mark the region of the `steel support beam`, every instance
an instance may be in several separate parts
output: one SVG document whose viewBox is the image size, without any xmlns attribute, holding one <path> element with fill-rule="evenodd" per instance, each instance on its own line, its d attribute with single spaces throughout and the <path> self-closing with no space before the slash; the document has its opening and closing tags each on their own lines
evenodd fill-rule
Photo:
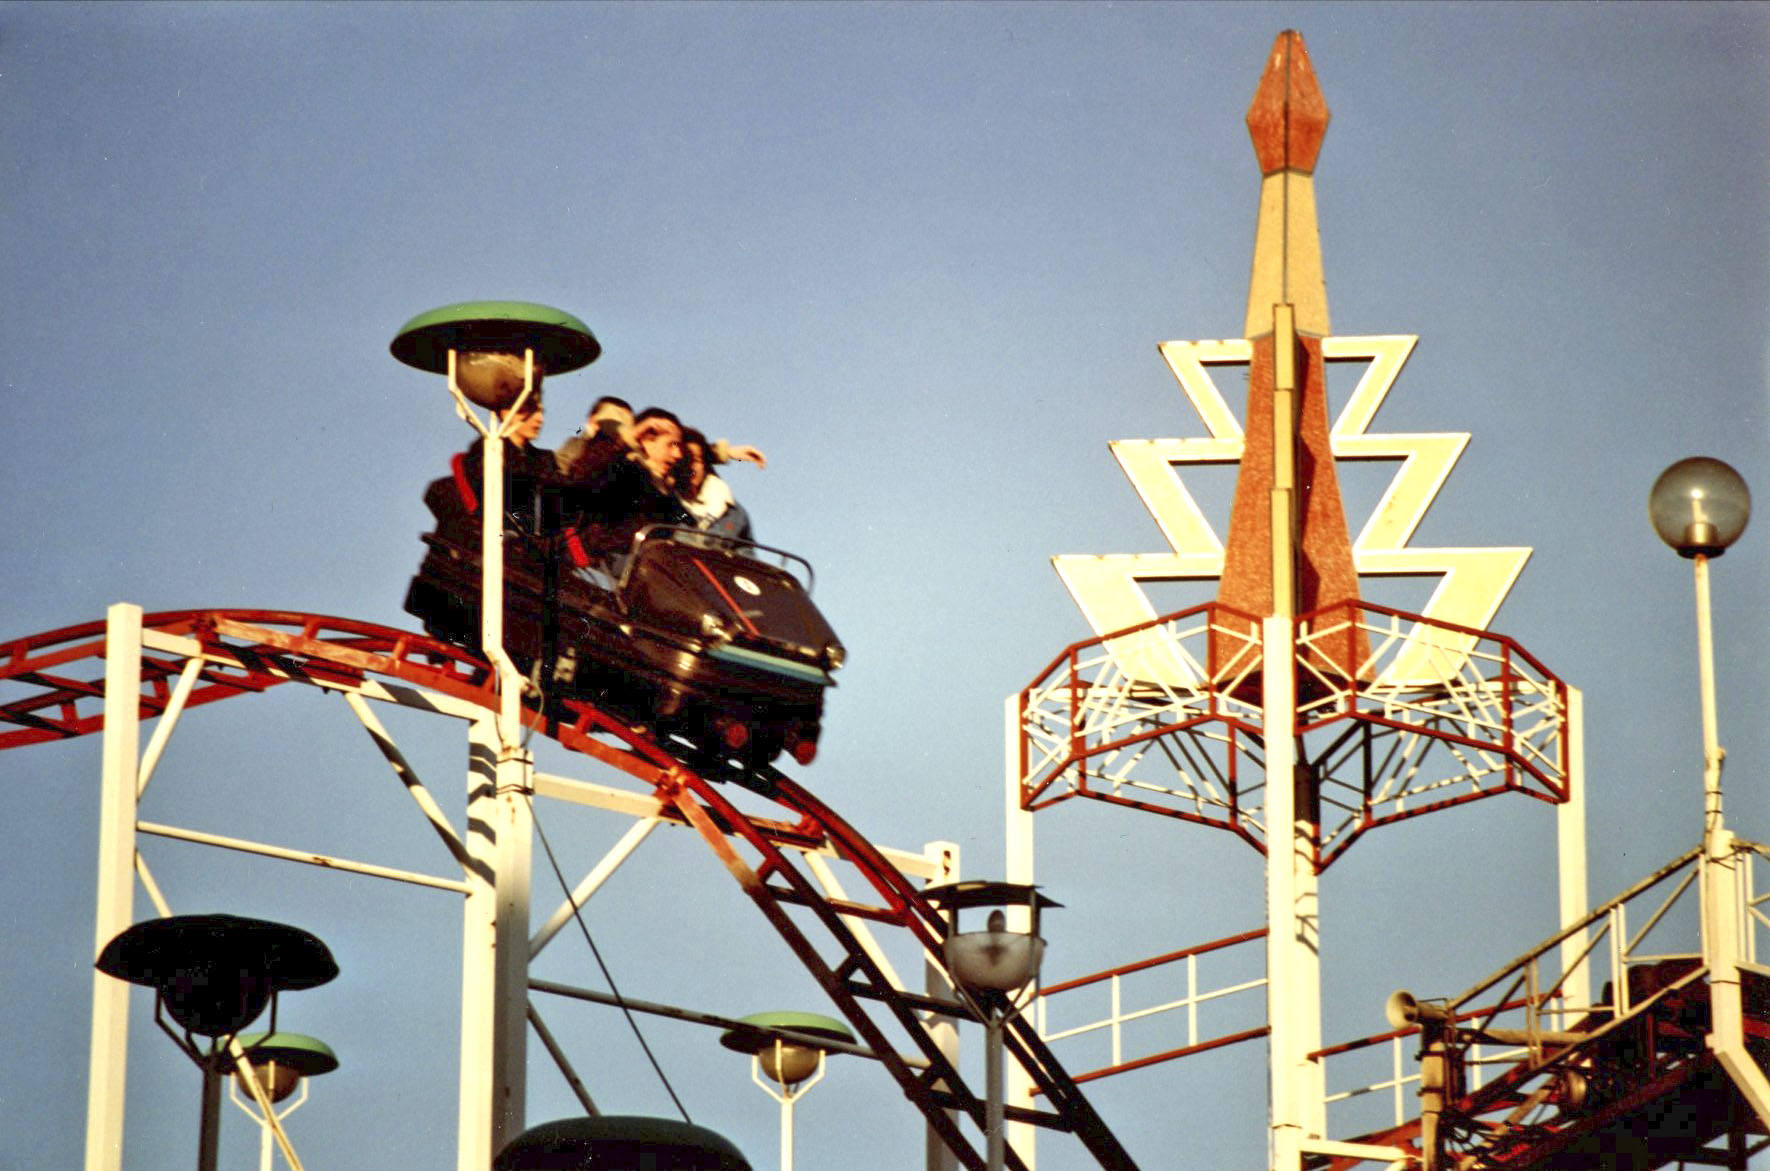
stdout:
<svg viewBox="0 0 1770 1171">
<path fill-rule="evenodd" d="M 1034 843 L 1034 814 L 1021 806 L 1022 767 L 1020 695 L 1008 696 L 1005 704 L 1006 750 L 1005 824 L 1006 828 L 1004 881 L 1030 885 L 1035 884 Z M 1035 1169 L 1037 1127 L 1029 1123 L 1009 1121 L 1005 1128 L 1006 1141 L 1030 1171 Z M 1012 1062 L 1007 1069 L 1005 1100 L 1010 1106 L 1032 1105 L 1032 1081 L 1020 1063 Z M 1008 928 L 1013 931 L 1030 931 L 1030 906 L 1008 907 Z M 937 1165 L 933 1159 L 935 1142 L 931 1133 L 929 1171 L 950 1171 L 956 1165 L 950 1162 Z"/>
<path fill-rule="evenodd" d="M 1313 828 L 1310 809 L 1300 807 L 1299 796 L 1307 792 L 1307 781 L 1298 779 L 1299 762 L 1295 737 L 1290 734 L 1295 707 L 1291 619 L 1277 615 L 1263 620 L 1263 700 L 1265 709 L 1268 830 L 1267 888 L 1269 929 L 1267 943 L 1272 1165 L 1278 1171 L 1301 1171 L 1304 1139 L 1324 1137 L 1325 1083 L 1321 1062 L 1309 1056 L 1321 1047 L 1318 883 L 1313 864 Z"/>
<path fill-rule="evenodd" d="M 94 959 L 110 940 L 133 923 L 135 832 L 139 772 L 142 609 L 134 604 L 117 603 L 107 610 L 105 693 Z M 130 984 L 93 970 L 93 988 L 85 1171 L 121 1171 L 124 1122 Z"/>
<path fill-rule="evenodd" d="M 1583 694 L 1579 689 L 1568 687 L 1565 718 L 1567 799 L 1556 808 L 1557 824 L 1560 925 L 1564 928 L 1584 920 L 1589 912 L 1586 826 Z M 1588 945 L 1589 933 L 1584 927 L 1568 936 L 1561 945 L 1563 1026 L 1591 1005 L 1591 965 L 1581 958 Z"/>
<path fill-rule="evenodd" d="M 498 719 L 488 716 L 470 724 L 467 850 L 470 856 L 464 914 L 459 1136 L 459 1171 L 484 1171 L 498 1150 L 524 1129 L 525 1099 L 529 893 L 533 819 L 529 799 L 532 792 L 532 764 L 526 749 L 502 745 Z"/>
</svg>

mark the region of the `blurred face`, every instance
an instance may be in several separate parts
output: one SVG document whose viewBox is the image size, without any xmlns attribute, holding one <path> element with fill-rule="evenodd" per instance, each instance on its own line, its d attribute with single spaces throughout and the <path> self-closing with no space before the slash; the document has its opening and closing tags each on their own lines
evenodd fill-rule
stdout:
<svg viewBox="0 0 1770 1171">
<path fill-rule="evenodd" d="M 684 454 L 687 460 L 689 472 L 689 486 L 688 497 L 697 498 L 706 479 L 707 471 L 705 460 L 705 451 L 701 444 L 691 442 L 687 444 Z"/>
<path fill-rule="evenodd" d="M 636 438 L 642 462 L 655 478 L 664 479 L 682 456 L 681 433 L 679 426 L 666 419 L 655 418 L 648 420 L 637 429 Z"/>
<path fill-rule="evenodd" d="M 519 447 L 526 446 L 538 438 L 544 421 L 544 408 L 538 401 L 532 408 L 517 416 L 508 437 L 511 442 Z"/>
</svg>

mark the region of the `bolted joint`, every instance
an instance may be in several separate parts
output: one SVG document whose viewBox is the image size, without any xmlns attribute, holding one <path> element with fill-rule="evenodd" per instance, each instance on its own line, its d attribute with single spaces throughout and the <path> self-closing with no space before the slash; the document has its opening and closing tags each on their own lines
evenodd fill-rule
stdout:
<svg viewBox="0 0 1770 1171">
<path fill-rule="evenodd" d="M 531 797 L 535 791 L 533 776 L 533 753 L 519 745 L 507 745 L 500 748 L 496 772 L 497 778 L 495 790 L 498 795 L 518 794 Z"/>
</svg>

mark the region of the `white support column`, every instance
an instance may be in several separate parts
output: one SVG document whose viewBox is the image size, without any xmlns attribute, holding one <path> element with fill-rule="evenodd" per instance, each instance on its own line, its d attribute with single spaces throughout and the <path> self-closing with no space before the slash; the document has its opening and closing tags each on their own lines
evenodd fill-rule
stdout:
<svg viewBox="0 0 1770 1171">
<path fill-rule="evenodd" d="M 1557 808 L 1557 822 L 1560 924 L 1563 928 L 1584 918 L 1590 909 L 1588 899 L 1583 692 L 1569 687 L 1564 729 L 1567 752 L 1568 799 Z M 1589 960 L 1579 960 L 1588 943 L 1588 931 L 1582 930 L 1571 935 L 1562 943 L 1564 1021 L 1573 1019 L 1591 1005 L 1591 966 Z"/>
<path fill-rule="evenodd" d="M 511 410 L 484 427 L 481 527 L 481 645 L 499 683 L 497 716 L 471 722 L 467 835 L 469 893 L 464 912 L 459 1171 L 484 1171 L 498 1150 L 524 1130 L 528 984 L 530 881 L 533 817 L 529 802 L 534 791 L 532 758 L 521 742 L 521 677 L 504 649 L 503 532 L 505 509 L 504 438 L 535 387 L 534 352 L 525 350 L 525 386 Z M 448 373 L 451 393 L 461 402 L 457 379 L 457 355 L 451 348 Z"/>
<path fill-rule="evenodd" d="M 1035 882 L 1033 813 L 1022 808 L 1020 751 L 1021 741 L 1020 696 L 1016 694 L 1008 697 L 1005 704 L 1005 814 L 1006 836 L 1004 881 L 1031 885 Z M 1037 1127 L 1027 1123 L 1009 1122 L 1004 1129 L 1006 1141 L 1031 1171 L 1035 1168 Z M 1032 1106 L 1032 1080 L 1018 1062 L 1008 1063 L 1005 1087 L 1005 1103 L 1015 1106 Z M 1030 907 L 1008 907 L 1008 930 L 1023 932 L 1031 930 Z"/>
<path fill-rule="evenodd" d="M 135 833 L 139 764 L 142 609 L 134 604 L 117 603 L 108 609 L 105 651 L 106 662 L 94 958 L 115 935 L 133 924 Z M 130 985 L 94 970 L 85 1171 L 121 1171 L 124 1122 Z"/>
<path fill-rule="evenodd" d="M 533 790 L 531 758 L 518 746 L 502 746 L 497 719 L 489 717 L 471 723 L 468 810 L 469 889 L 464 912 L 459 1138 L 459 1171 L 484 1171 L 497 1151 L 524 1129 L 530 869 L 533 826 L 529 797 Z"/>
<path fill-rule="evenodd" d="M 925 885 L 937 885 L 961 880 L 959 846 L 946 840 L 925 843 L 924 854 L 930 864 L 932 876 Z M 929 1016 L 926 1029 L 944 1056 L 956 1068 L 960 1059 L 959 1034 L 956 1021 L 949 1017 Z M 932 1126 L 925 1129 L 925 1154 L 927 1171 L 958 1171 L 958 1160 Z M 956 994 L 940 965 L 927 958 L 925 962 L 925 991 L 927 995 L 944 1000 L 956 1000 Z M 957 1125 L 957 1112 L 949 1111 L 949 1116 Z"/>
<path fill-rule="evenodd" d="M 1263 695 L 1267 784 L 1268 990 L 1272 1164 L 1276 1171 L 1301 1171 L 1304 1138 L 1321 1138 L 1325 1127 L 1325 1085 L 1321 1063 L 1307 1056 L 1320 1047 L 1320 986 L 1318 886 L 1312 860 L 1312 835 L 1308 809 L 1298 809 L 1297 746 L 1292 731 L 1295 710 L 1292 627 L 1288 618 L 1272 617 L 1263 620 Z"/>
<path fill-rule="evenodd" d="M 1296 451 L 1299 410 L 1296 317 L 1292 304 L 1272 305 L 1273 342 L 1272 477 L 1269 503 L 1273 613 L 1262 621 L 1262 722 L 1265 754 L 1268 921 L 1268 999 L 1272 1160 L 1275 1171 L 1302 1171 L 1303 1140 L 1325 1136 L 1325 1082 L 1321 1064 L 1307 1055 L 1320 1048 L 1321 1016 L 1318 885 L 1313 859 L 1315 838 L 1313 785 L 1301 778 L 1296 728 L 1296 554 L 1299 513 Z"/>
<path fill-rule="evenodd" d="M 1712 1029 L 1705 1040 L 1762 1124 L 1770 1125 L 1770 1080 L 1745 1044 L 1740 968 L 1741 937 L 1746 915 L 1740 859 L 1723 816 L 1722 769 L 1726 751 L 1719 744 L 1708 557 L 1700 553 L 1693 558 L 1698 634 L 1699 673 L 1704 759 L 1704 811 L 1701 870 L 1702 951 L 1709 973 Z"/>
</svg>

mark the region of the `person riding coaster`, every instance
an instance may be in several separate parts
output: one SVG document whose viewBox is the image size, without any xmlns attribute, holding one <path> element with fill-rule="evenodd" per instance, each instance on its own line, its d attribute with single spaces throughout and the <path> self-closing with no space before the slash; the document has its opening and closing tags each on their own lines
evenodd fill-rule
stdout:
<svg viewBox="0 0 1770 1171">
<path fill-rule="evenodd" d="M 584 507 L 586 482 L 564 483 L 551 454 L 526 444 L 530 429 L 519 424 L 520 438 L 506 445 L 509 511 L 505 526 L 505 650 L 550 698 L 583 697 L 712 753 L 753 765 L 769 762 L 785 748 L 803 765 L 814 759 L 821 727 L 822 699 L 845 655 L 832 629 L 810 599 L 811 567 L 793 554 L 672 524 L 658 524 L 645 503 L 637 517 L 615 513 L 616 492 L 589 498 L 596 512 Z M 424 497 L 438 523 L 404 603 L 433 636 L 478 651 L 481 580 L 476 449 L 456 457 L 452 475 L 431 483 Z M 680 433 L 672 417 L 655 428 L 653 450 L 680 449 Z M 631 472 L 610 471 L 593 486 L 606 489 L 626 480 L 624 491 L 639 491 Z M 613 573 L 596 580 L 567 570 L 612 563 Z M 593 518 L 583 526 L 564 522 L 576 511 Z M 623 459 L 609 464 L 641 470 L 637 462 Z M 640 424 L 667 413 L 644 412 Z"/>
</svg>

